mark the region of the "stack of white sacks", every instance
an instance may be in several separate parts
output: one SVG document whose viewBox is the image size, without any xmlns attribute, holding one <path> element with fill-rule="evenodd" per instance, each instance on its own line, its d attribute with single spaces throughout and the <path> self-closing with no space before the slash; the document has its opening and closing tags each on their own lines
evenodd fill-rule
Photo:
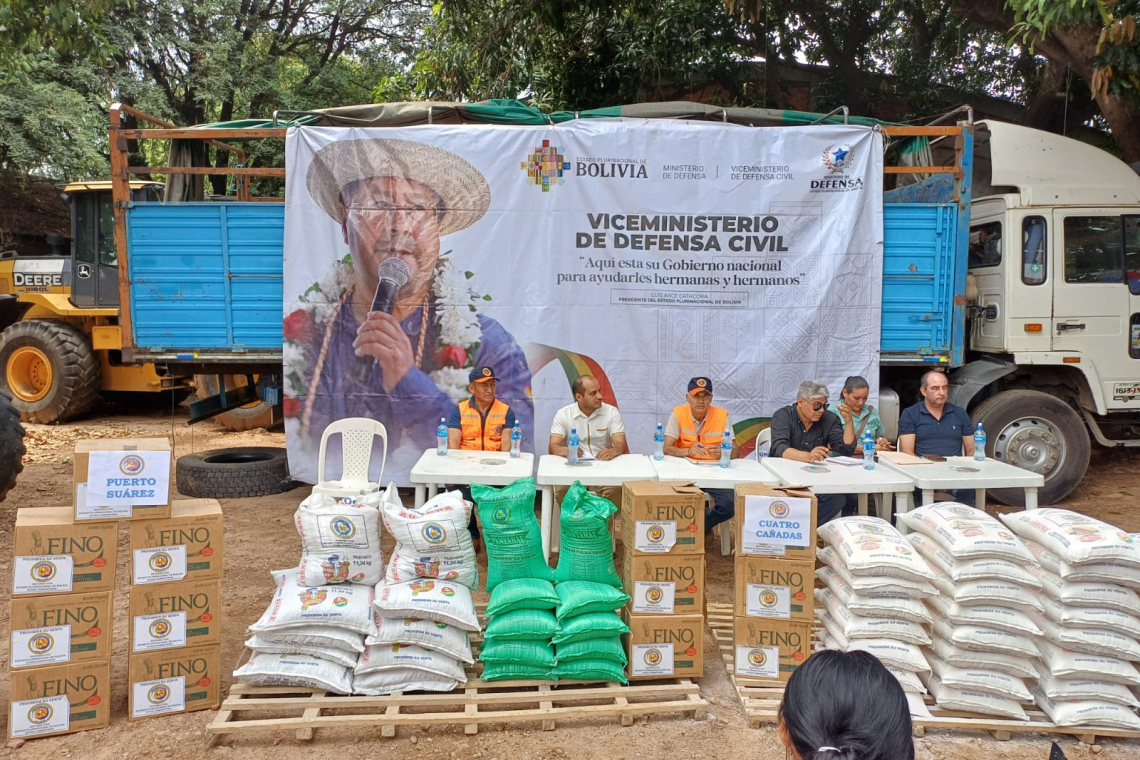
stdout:
<svg viewBox="0 0 1140 760">
<path fill-rule="evenodd" d="M 269 606 L 259 620 L 248 628 L 251 638 L 245 642 L 252 657 L 233 674 L 239 682 L 267 686 L 294 686 L 322 689 L 341 694 L 352 693 L 354 668 L 365 649 L 365 638 L 376 634 L 372 605 L 376 585 L 384 574 L 380 545 L 379 493 L 365 497 L 336 499 L 322 494 L 312 494 L 302 502 L 294 517 L 302 542 L 302 555 L 299 567 L 272 572 L 278 587 Z"/>
<path fill-rule="evenodd" d="M 1038 706 L 1058 726 L 1096 726 L 1140 730 L 1140 721 L 1133 712 L 1138 703 L 1132 689 L 1140 689 L 1140 673 L 1132 663 L 1140 660 L 1140 596 L 1140 554 L 1135 537 L 1112 526 L 1068 510 L 1048 508 L 1003 515 L 1000 519 L 1023 540 L 1036 563 L 1028 568 L 1044 590 L 1038 597 L 1043 610 L 1034 614 L 1034 621 L 1044 634 L 1037 640 L 1036 682 L 1031 690 Z"/>
<path fill-rule="evenodd" d="M 417 510 L 403 507 L 393 484 L 384 493 L 382 509 L 385 526 L 397 541 L 388 565 L 385 584 L 377 588 L 375 601 L 377 633 L 369 638 L 355 670 L 354 692 L 377 696 L 403 690 L 450 691 L 466 681 L 465 666 L 474 663 L 468 632 L 481 630 L 470 591 L 479 583 L 474 549 L 468 527 L 474 504 L 464 501 L 459 491 L 440 494 Z"/>
<path fill-rule="evenodd" d="M 920 697 L 927 691 L 919 676 L 929 674 L 930 666 L 921 648 L 932 644 L 929 628 L 934 622 L 923 601 L 938 594 L 931 582 L 936 576 L 900 533 L 886 520 L 867 517 L 848 517 L 831 521 L 819 528 L 818 534 L 829 545 L 818 554 L 824 566 L 815 575 L 827 587 L 817 591 L 817 614 L 824 627 L 822 642 L 825 648 L 847 651 L 860 650 L 872 653 L 893 673 L 909 696 Z M 912 704 L 921 704 L 921 699 L 912 699 Z"/>
<path fill-rule="evenodd" d="M 1036 562 L 1021 541 L 996 520 L 980 510 L 949 502 L 925 506 L 898 517 L 913 532 L 907 539 L 930 566 L 939 594 L 927 600 L 934 620 L 934 638 L 926 653 L 932 671 L 925 680 L 939 707 L 1017 720 L 1030 720 L 1022 706 L 1034 702 L 1026 681 L 1037 676 L 1033 661 L 1037 653 L 1036 641 L 1042 633 L 1035 621 L 1044 610 L 1039 598 L 1041 584 L 1032 572 Z"/>
<path fill-rule="evenodd" d="M 470 591 L 479 580 L 474 551 L 467 528 L 473 506 L 457 492 L 441 494 L 417 510 L 403 508 L 393 484 L 385 492 L 359 497 L 336 498 L 314 493 L 303 501 L 294 518 L 303 544 L 299 568 L 273 572 L 278 587 L 266 612 L 248 629 L 252 636 L 246 643 L 252 657 L 233 674 L 239 682 L 256 685 L 316 688 L 342 694 L 379 695 L 408 690 L 449 691 L 465 680 L 465 664 L 474 663 L 467 632 L 480 630 Z M 381 557 L 380 519 L 397 541 L 386 569 Z"/>
</svg>

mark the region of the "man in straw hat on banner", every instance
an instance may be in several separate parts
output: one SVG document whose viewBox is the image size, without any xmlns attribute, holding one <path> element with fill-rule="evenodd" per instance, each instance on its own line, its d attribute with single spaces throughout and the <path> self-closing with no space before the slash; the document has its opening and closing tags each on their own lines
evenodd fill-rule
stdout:
<svg viewBox="0 0 1140 760">
<path fill-rule="evenodd" d="M 326 425 L 340 418 L 358 416 L 379 420 L 387 427 L 391 466 L 398 472 L 409 467 L 424 449 L 435 445 L 436 426 L 466 394 L 469 371 L 476 366 L 495 366 L 499 395 L 515 411 L 528 441 L 532 431 L 533 405 L 529 392 L 531 377 L 522 349 L 499 323 L 475 310 L 488 299 L 470 290 L 467 274 L 440 248 L 441 237 L 473 226 L 487 211 L 491 192 L 482 174 L 462 157 L 428 143 L 379 138 L 335 141 L 319 150 L 310 163 L 305 183 L 314 202 L 339 224 L 350 255 L 333 264 L 328 276 L 301 295 L 302 307 L 285 317 L 286 416 L 299 417 L 302 438 L 318 442 Z"/>
</svg>

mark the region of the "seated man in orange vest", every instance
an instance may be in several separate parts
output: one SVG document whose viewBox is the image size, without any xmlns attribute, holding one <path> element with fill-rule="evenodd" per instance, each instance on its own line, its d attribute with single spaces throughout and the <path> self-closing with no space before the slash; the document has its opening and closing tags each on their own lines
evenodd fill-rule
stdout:
<svg viewBox="0 0 1140 760">
<path fill-rule="evenodd" d="M 459 402 L 452 410 L 447 422 L 449 449 L 484 451 L 510 451 L 510 434 L 515 422 L 515 415 L 508 405 L 496 398 L 497 379 L 491 367 L 481 366 L 473 368 L 469 376 L 468 391 L 472 394 L 471 398 Z M 478 540 L 479 534 L 473 511 L 469 528 L 474 540 Z M 469 488 L 463 485 L 460 489 L 465 500 L 472 501 Z"/>
<path fill-rule="evenodd" d="M 727 409 L 711 405 L 713 392 L 711 380 L 706 377 L 691 378 L 688 384 L 687 403 L 674 408 L 665 429 L 664 453 L 669 456 L 685 457 L 697 460 L 715 461 L 720 459 L 722 442 L 725 432 L 732 429 Z M 713 508 L 706 510 L 705 527 L 708 531 L 716 525 L 728 520 L 733 516 L 735 497 L 733 489 L 706 489 L 706 494 L 712 499 Z"/>
</svg>

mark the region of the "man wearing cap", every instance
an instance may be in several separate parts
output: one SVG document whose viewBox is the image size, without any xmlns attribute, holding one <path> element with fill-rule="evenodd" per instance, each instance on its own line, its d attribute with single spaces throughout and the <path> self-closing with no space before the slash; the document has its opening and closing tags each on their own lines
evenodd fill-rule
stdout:
<svg viewBox="0 0 1140 760">
<path fill-rule="evenodd" d="M 794 460 L 810 464 L 823 463 L 830 451 L 847 456 L 853 455 L 855 447 L 854 426 L 845 426 L 839 416 L 827 409 L 829 393 L 824 383 L 808 379 L 799 385 L 796 403 L 777 410 L 770 421 L 771 439 L 769 456 Z M 841 513 L 847 500 L 845 493 L 817 495 L 817 524 L 823 524 Z"/>
<path fill-rule="evenodd" d="M 696 377 L 689 380 L 686 403 L 673 408 L 665 429 L 664 453 L 669 456 L 685 457 L 696 460 L 717 461 L 721 454 L 721 445 L 725 432 L 732 428 L 727 409 L 711 405 L 714 390 L 709 377 Z M 730 519 L 734 513 L 735 496 L 733 489 L 706 489 L 705 493 L 711 498 L 713 506 L 706 510 L 705 529 L 710 531 L 714 526 Z"/>
<path fill-rule="evenodd" d="M 450 262 L 462 258 L 462 251 L 441 255 L 440 237 L 469 227 L 484 215 L 490 203 L 490 189 L 480 172 L 455 153 L 424 143 L 387 139 L 336 140 L 316 153 L 306 175 L 307 188 L 316 204 L 339 224 L 350 255 L 334 264 L 329 276 L 301 296 L 311 318 L 286 319 L 286 372 L 300 368 L 293 408 L 302 436 L 318 441 L 326 424 L 343 417 L 362 416 L 379 420 L 387 427 L 390 469 L 407 471 L 425 448 L 434 446 L 436 428 L 464 395 L 464 381 L 472 367 L 494 367 L 498 397 L 513 410 L 528 437 L 531 433 L 534 406 L 529 394 L 531 375 L 521 348 L 497 321 L 475 311 L 482 299 L 471 290 L 463 270 Z M 408 278 L 396 293 L 390 313 L 373 309 L 382 263 L 395 257 L 406 265 Z"/>
<path fill-rule="evenodd" d="M 507 404 L 496 398 L 497 377 L 491 367 L 481 366 L 473 369 L 468 376 L 469 382 L 467 387 L 471 397 L 456 404 L 447 420 L 449 449 L 484 451 L 509 451 L 511 443 L 510 432 L 516 422 L 514 413 Z M 473 539 L 478 540 L 480 535 L 473 511 L 469 527 Z M 459 486 L 465 500 L 472 501 L 469 486 Z"/>
</svg>

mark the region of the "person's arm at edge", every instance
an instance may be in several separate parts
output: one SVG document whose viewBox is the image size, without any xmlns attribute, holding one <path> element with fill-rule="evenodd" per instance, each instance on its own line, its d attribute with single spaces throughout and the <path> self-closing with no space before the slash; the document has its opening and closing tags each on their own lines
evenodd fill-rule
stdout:
<svg viewBox="0 0 1140 760">
<path fill-rule="evenodd" d="M 916 455 L 916 425 L 909 408 L 903 411 L 900 417 L 899 426 L 898 448 L 900 452 L 914 456 Z"/>
<path fill-rule="evenodd" d="M 461 420 L 457 403 L 452 410 L 447 420 L 448 436 L 448 444 L 447 446 L 449 450 L 456 450 L 460 448 L 461 442 Z"/>
</svg>

